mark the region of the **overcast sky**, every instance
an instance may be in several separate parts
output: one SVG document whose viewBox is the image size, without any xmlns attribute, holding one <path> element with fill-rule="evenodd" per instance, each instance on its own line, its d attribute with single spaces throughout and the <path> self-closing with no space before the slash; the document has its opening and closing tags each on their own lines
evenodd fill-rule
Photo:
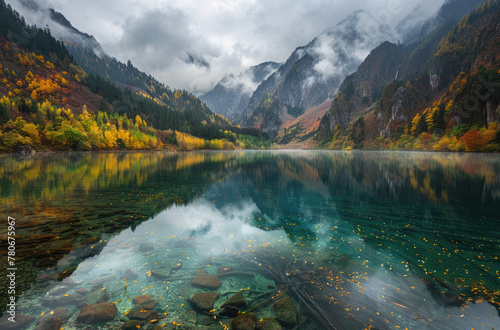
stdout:
<svg viewBox="0 0 500 330">
<path fill-rule="evenodd" d="M 266 61 L 284 62 L 295 48 L 306 44 L 325 30 L 335 25 L 355 10 L 363 9 L 371 12 L 374 18 L 394 26 L 404 17 L 415 10 L 418 1 L 422 4 L 421 9 L 429 14 L 436 10 L 445 0 L 312 0 L 306 1 L 278 0 L 80 0 L 35 0 L 43 7 L 50 7 L 60 12 L 78 29 L 94 36 L 108 54 L 124 62 L 130 59 L 135 66 L 173 88 L 185 89 L 198 94 L 209 89 L 227 73 L 237 74 L 251 66 Z M 207 65 L 186 63 L 186 53 L 203 59 Z M 16 9 L 21 9 L 16 0 L 6 0 Z"/>
</svg>

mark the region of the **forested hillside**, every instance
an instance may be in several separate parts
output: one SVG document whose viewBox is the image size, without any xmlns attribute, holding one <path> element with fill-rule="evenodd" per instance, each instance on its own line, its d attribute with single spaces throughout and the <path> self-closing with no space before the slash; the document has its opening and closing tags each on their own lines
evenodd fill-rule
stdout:
<svg viewBox="0 0 500 330">
<path fill-rule="evenodd" d="M 381 46 L 370 55 L 360 67 L 357 73 L 347 77 L 334 100 L 330 109 L 321 120 L 318 136 L 321 142 L 320 147 L 339 149 L 389 149 L 455 151 L 500 151 L 500 129 L 498 124 L 500 120 L 500 35 L 498 29 L 500 18 L 500 4 L 498 0 L 491 0 L 481 5 L 473 12 L 463 17 L 457 25 L 450 25 L 449 21 L 443 23 L 425 38 L 413 51 L 401 58 L 405 48 L 389 45 Z M 396 79 L 391 79 L 391 74 L 378 82 L 374 77 L 391 69 Z M 374 71 L 375 75 L 363 74 L 367 67 Z M 381 52 L 382 46 L 388 51 L 381 57 L 376 54 Z"/>
<path fill-rule="evenodd" d="M 2 0 L 0 4 L 0 150 L 5 151 L 50 149 L 55 150 L 150 149 L 223 149 L 262 147 L 267 143 L 257 130 L 243 130 L 234 126 L 222 116 L 213 113 L 194 96 L 182 91 L 172 91 L 162 85 L 156 85 L 166 90 L 159 99 L 134 88 L 127 88 L 95 75 L 89 75 L 76 63 L 63 44 L 52 37 L 49 30 L 27 25 L 21 16 Z"/>
</svg>

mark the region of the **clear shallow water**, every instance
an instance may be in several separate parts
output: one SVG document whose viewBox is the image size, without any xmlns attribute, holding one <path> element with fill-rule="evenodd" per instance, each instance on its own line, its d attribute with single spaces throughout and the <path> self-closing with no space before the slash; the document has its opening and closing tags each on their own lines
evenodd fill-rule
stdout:
<svg viewBox="0 0 500 330">
<path fill-rule="evenodd" d="M 0 157 L 1 217 L 16 217 L 17 289 L 17 313 L 34 316 L 30 328 L 59 307 L 67 308 L 62 318 L 66 329 L 87 327 L 78 316 L 83 306 L 101 301 L 115 302 L 117 313 L 113 320 L 93 327 L 120 329 L 134 311 L 133 297 L 145 294 L 154 295 L 159 326 L 228 327 L 232 318 L 206 316 L 200 310 L 194 317 L 189 297 L 198 292 L 219 292 L 211 313 L 220 313 L 220 305 L 240 290 L 248 304 L 241 312 L 252 310 L 258 318 L 277 317 L 275 302 L 290 295 L 296 322 L 302 322 L 302 329 L 364 329 L 370 326 L 381 329 L 464 329 L 499 328 L 500 265 L 500 157 L 495 155 L 411 153 L 283 151 L 259 152 L 231 152 L 40 155 L 28 159 L 6 156 Z M 233 269 L 231 274 L 220 275 L 220 288 L 204 289 L 192 285 L 193 278 L 201 272 L 216 274 L 219 267 Z M 2 245 L 2 258 L 6 259 L 7 245 Z"/>
</svg>

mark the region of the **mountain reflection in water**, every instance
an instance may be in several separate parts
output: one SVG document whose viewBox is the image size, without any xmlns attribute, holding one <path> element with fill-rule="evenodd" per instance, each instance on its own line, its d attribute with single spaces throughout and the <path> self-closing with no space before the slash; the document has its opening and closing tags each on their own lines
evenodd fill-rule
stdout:
<svg viewBox="0 0 500 330">
<path fill-rule="evenodd" d="M 156 318 L 138 320 L 168 325 L 229 327 L 232 322 L 223 303 L 240 291 L 246 304 L 237 307 L 238 312 L 255 313 L 258 319 L 274 318 L 287 328 L 328 329 L 467 329 L 499 326 L 500 275 L 497 264 L 500 253 L 500 158 L 495 155 L 376 152 L 252 151 L 246 152 L 222 152 L 103 154 L 60 155 L 25 159 L 2 157 L 0 197 L 3 203 L 2 217 L 15 216 L 18 222 L 20 268 L 29 269 L 20 282 L 24 291 L 17 300 L 18 312 L 35 318 L 27 326 L 32 329 L 46 315 L 61 307 L 66 309 L 60 318 L 68 328 L 87 322 L 78 316 L 85 306 L 107 301 L 116 303 L 117 316 L 98 326 L 103 328 L 120 327 L 137 312 L 133 297 L 149 294 L 155 298 L 150 312 Z M 219 293 L 209 310 L 200 310 L 192 296 L 206 291 Z M 199 287 L 195 279 L 200 273 L 208 273 L 207 279 L 221 282 L 218 287 Z"/>
</svg>

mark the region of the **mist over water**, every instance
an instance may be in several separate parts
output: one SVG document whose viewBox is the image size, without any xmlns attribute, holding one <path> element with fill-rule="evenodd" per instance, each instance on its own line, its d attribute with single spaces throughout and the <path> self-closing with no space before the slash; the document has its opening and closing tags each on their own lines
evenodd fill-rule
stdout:
<svg viewBox="0 0 500 330">
<path fill-rule="evenodd" d="M 235 293 L 241 292 L 246 302 L 239 312 L 254 312 L 258 318 L 279 318 L 276 303 L 289 297 L 296 314 L 295 322 L 305 329 L 362 329 L 370 325 L 379 329 L 453 329 L 492 328 L 499 324 L 498 301 L 500 290 L 498 267 L 500 231 L 500 160 L 496 155 L 411 153 L 403 152 L 249 151 L 245 152 L 218 152 L 55 155 L 49 158 L 42 155 L 27 159 L 2 156 L 0 180 L 3 215 L 19 218 L 19 268 L 32 269 L 18 278 L 19 286 L 25 285 L 17 301 L 17 312 L 35 317 L 28 329 L 59 307 L 67 308 L 62 319 L 69 329 L 86 323 L 85 319 L 77 318 L 84 306 L 103 301 L 115 303 L 118 312 L 112 320 L 94 327 L 105 329 L 122 326 L 135 312 L 134 297 L 148 294 L 154 296 L 158 325 L 208 326 L 219 327 L 229 326 L 231 317 L 209 317 L 194 307 L 190 299 L 200 292 L 218 292 L 213 308 L 216 314 L 221 312 L 223 303 Z M 217 276 L 221 284 L 218 288 L 197 287 L 193 279 L 201 273 Z"/>
</svg>

